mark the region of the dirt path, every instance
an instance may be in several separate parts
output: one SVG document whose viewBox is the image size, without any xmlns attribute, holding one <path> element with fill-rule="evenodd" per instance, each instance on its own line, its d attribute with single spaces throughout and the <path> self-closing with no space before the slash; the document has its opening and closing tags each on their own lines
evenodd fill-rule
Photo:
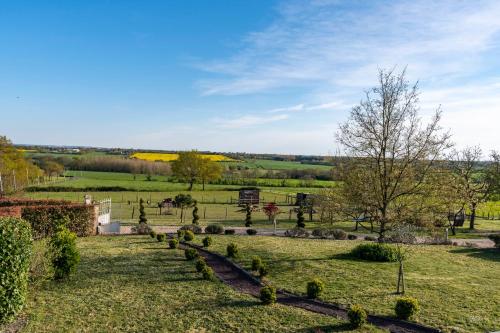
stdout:
<svg viewBox="0 0 500 333">
<path fill-rule="evenodd" d="M 208 265 L 212 268 L 219 279 L 230 286 L 239 291 L 259 298 L 261 282 L 241 267 L 220 255 L 191 244 L 182 243 L 180 248 L 192 247 L 198 250 L 199 254 L 204 257 Z M 281 290 L 277 290 L 277 303 L 304 309 L 309 311 L 331 316 L 347 319 L 347 310 L 337 305 L 309 299 Z M 368 322 L 381 328 L 394 333 L 437 333 L 441 331 L 414 323 L 406 322 L 387 317 L 368 315 Z"/>
</svg>

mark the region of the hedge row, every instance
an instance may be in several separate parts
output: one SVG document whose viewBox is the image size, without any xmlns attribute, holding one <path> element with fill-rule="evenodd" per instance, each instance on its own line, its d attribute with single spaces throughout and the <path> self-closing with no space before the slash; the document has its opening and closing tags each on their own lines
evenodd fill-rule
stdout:
<svg viewBox="0 0 500 333">
<path fill-rule="evenodd" d="M 137 190 L 118 186 L 107 186 L 85 187 L 78 187 L 56 186 L 49 186 L 43 187 L 34 186 L 26 188 L 26 192 L 110 192 L 131 191 L 135 191 Z"/>
<path fill-rule="evenodd" d="M 65 205 L 70 204 L 70 201 L 64 200 L 42 199 L 38 200 L 34 199 L 16 198 L 5 198 L 0 200 L 0 207 L 4 207 L 25 206 L 44 206 L 61 205 Z"/>
</svg>

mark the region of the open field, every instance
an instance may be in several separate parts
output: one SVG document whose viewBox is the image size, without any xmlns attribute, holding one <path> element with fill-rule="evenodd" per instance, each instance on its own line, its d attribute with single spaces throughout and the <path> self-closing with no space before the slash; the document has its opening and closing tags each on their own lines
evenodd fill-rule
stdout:
<svg viewBox="0 0 500 333">
<path fill-rule="evenodd" d="M 168 162 L 176 160 L 179 158 L 179 154 L 175 153 L 134 153 L 129 157 L 133 158 L 150 161 L 163 161 Z M 218 154 L 200 154 L 201 157 L 212 161 L 221 162 L 231 162 L 235 160 L 226 156 Z"/>
<path fill-rule="evenodd" d="M 350 259 L 344 255 L 360 241 L 309 240 L 274 237 L 244 236 L 214 236 L 214 244 L 210 249 L 225 255 L 226 245 L 230 242 L 236 243 L 240 250 L 240 257 L 236 260 L 249 269 L 252 256 L 259 255 L 269 267 L 269 281 L 277 287 L 304 294 L 306 282 L 317 276 L 327 284 L 322 299 L 343 304 L 359 303 L 372 313 L 392 315 L 395 301 L 397 297 L 394 293 L 396 289 L 398 263 L 378 263 L 361 261 Z M 483 250 L 445 246 L 411 246 L 411 255 L 405 266 L 408 291 L 407 294 L 418 299 L 422 309 L 415 321 L 441 328 L 446 332 L 479 332 L 499 330 L 500 324 L 500 279 L 500 252 L 495 249 L 487 249 Z M 195 240 L 200 244 L 201 236 Z"/>
<path fill-rule="evenodd" d="M 332 169 L 332 166 L 325 165 L 309 164 L 292 161 L 279 161 L 275 160 L 253 159 L 249 159 L 237 163 L 237 165 L 254 169 L 277 170 L 287 170 L 296 169 L 300 170 L 309 169 L 313 169 L 328 170 Z"/>
<path fill-rule="evenodd" d="M 146 236 L 90 237 L 77 240 L 82 259 L 77 271 L 71 280 L 63 282 L 46 281 L 30 292 L 27 306 L 20 316 L 28 322 L 22 332 L 107 332 L 111 331 L 130 332 L 227 332 L 231 331 L 250 332 L 313 332 L 319 329 L 325 332 L 352 332 L 346 323 L 337 319 L 281 305 L 262 306 L 258 300 L 239 293 L 220 282 L 210 282 L 202 280 L 193 263 L 185 260 L 181 250 L 167 250 L 165 243 L 160 244 Z M 353 332 L 382 332 L 369 326 Z"/>
</svg>

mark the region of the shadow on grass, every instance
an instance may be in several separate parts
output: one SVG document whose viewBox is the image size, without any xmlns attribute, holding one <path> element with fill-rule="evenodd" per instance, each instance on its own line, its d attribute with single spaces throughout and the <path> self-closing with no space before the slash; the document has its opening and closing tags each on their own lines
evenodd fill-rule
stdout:
<svg viewBox="0 0 500 333">
<path fill-rule="evenodd" d="M 298 333 L 306 333 L 312 332 L 316 333 L 341 332 L 346 332 L 353 331 L 353 330 L 352 326 L 348 323 L 341 323 L 332 325 L 317 326 L 303 329 L 295 331 Z"/>
<path fill-rule="evenodd" d="M 463 254 L 476 258 L 493 261 L 498 262 L 500 262 L 500 249 L 494 248 L 461 248 L 457 249 L 454 249 L 450 250 L 450 253 L 454 253 Z"/>
</svg>

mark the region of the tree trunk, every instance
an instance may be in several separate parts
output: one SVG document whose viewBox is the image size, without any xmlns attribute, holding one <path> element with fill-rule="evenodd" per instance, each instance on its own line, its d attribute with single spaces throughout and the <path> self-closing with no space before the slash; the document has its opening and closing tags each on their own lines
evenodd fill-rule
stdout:
<svg viewBox="0 0 500 333">
<path fill-rule="evenodd" d="M 194 181 L 195 180 L 191 179 L 189 185 L 188 191 L 192 191 L 193 187 Z"/>
<path fill-rule="evenodd" d="M 180 218 L 182 224 L 183 222 L 183 212 L 184 210 L 182 206 L 181 208 L 181 213 Z"/>
<path fill-rule="evenodd" d="M 476 209 L 476 204 L 472 204 L 471 207 L 470 225 L 470 227 L 469 227 L 471 230 L 475 229 L 475 225 Z"/>
<path fill-rule="evenodd" d="M 403 262 L 401 260 L 400 262 L 398 276 L 397 293 L 400 294 L 404 294 L 405 292 L 404 272 Z"/>
</svg>

